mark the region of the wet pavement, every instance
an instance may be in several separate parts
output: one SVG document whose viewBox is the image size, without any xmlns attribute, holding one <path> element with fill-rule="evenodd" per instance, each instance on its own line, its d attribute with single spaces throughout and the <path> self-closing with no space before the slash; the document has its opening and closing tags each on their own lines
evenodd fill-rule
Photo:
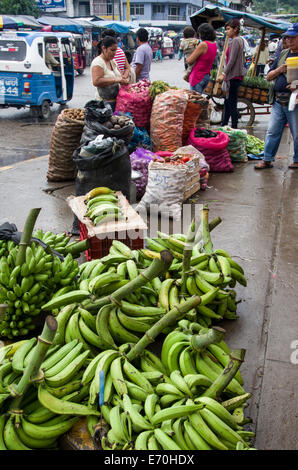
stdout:
<svg viewBox="0 0 298 470">
<path fill-rule="evenodd" d="M 292 160 L 292 145 L 287 128 L 273 169 L 256 172 L 253 161 L 236 164 L 234 173 L 214 173 L 210 175 L 207 191 L 199 191 L 193 199 L 197 204 L 208 203 L 211 219 L 217 216 L 222 217 L 222 222 L 212 233 L 213 247 L 226 249 L 244 268 L 248 283 L 247 287 L 237 286 L 237 292 L 242 301 L 238 307 L 239 320 L 221 323 L 226 330 L 226 340 L 230 348 L 246 348 L 245 360 L 241 368 L 245 383 L 245 389 L 252 394 L 246 414 L 254 420 L 250 428 L 256 432 L 255 447 L 262 450 L 297 450 L 298 330 L 297 310 L 298 300 L 297 281 L 298 273 L 298 171 L 287 169 Z M 0 176 L 0 224 L 6 221 L 15 223 L 21 231 L 30 208 L 42 207 L 35 228 L 57 232 L 71 229 L 73 217 L 65 199 L 74 193 L 74 182 L 48 183 L 46 179 L 48 164 L 47 156 L 51 130 L 60 108 L 55 105 L 49 122 L 41 124 L 31 122 L 27 110 L 5 110 L 0 112 L 0 157 L 1 161 Z M 153 64 L 152 80 L 161 79 L 184 87 L 186 83 L 182 81 L 183 66 L 181 62 L 165 60 L 162 64 Z M 72 107 L 83 106 L 86 101 L 94 97 L 88 73 L 78 78 L 80 93 L 68 104 Z M 260 138 L 264 138 L 269 116 L 259 117 L 251 131 Z M 21 155 L 30 160 L 15 163 Z M 174 66 L 176 75 L 170 74 Z"/>
</svg>

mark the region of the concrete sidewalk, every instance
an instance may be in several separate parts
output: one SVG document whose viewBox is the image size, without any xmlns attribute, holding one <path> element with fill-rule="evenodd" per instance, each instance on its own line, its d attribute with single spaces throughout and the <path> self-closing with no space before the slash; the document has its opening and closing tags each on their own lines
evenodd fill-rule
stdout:
<svg viewBox="0 0 298 470">
<path fill-rule="evenodd" d="M 295 352 L 298 348 L 298 323 L 297 316 L 298 294 L 297 286 L 298 264 L 298 171 L 288 169 L 291 153 L 286 133 L 280 153 L 287 156 L 278 158 L 273 169 L 256 172 L 253 167 L 254 161 L 235 165 L 235 172 L 228 174 L 211 174 L 208 190 L 199 192 L 194 199 L 199 203 L 209 203 L 210 219 L 220 215 L 222 222 L 212 234 L 214 247 L 226 249 L 244 267 L 248 283 L 246 288 L 237 286 L 238 297 L 243 299 L 238 308 L 239 317 L 238 321 L 225 321 L 222 325 L 226 330 L 226 340 L 230 348 L 246 348 L 245 361 L 241 369 L 245 382 L 245 389 L 253 395 L 246 413 L 253 421 L 252 429 L 256 432 L 255 447 L 262 450 L 297 450 L 297 422 L 298 356 Z M 30 208 L 42 207 L 35 228 L 57 232 L 71 230 L 73 216 L 66 202 L 66 198 L 74 193 L 74 182 L 47 184 L 46 177 L 48 165 L 48 157 L 40 157 L 35 159 L 0 169 L 1 206 L 0 224 L 7 221 L 14 223 L 21 232 Z"/>
</svg>

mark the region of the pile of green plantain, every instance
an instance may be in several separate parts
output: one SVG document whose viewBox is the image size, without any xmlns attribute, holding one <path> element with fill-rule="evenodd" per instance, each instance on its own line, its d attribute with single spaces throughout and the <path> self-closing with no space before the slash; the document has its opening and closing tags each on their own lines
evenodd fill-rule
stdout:
<svg viewBox="0 0 298 470">
<path fill-rule="evenodd" d="M 239 369 L 244 359 L 245 350 L 230 350 L 224 339 L 225 330 L 218 325 L 222 318 L 237 318 L 236 283 L 246 285 L 243 269 L 224 251 L 213 249 L 210 232 L 221 220 L 208 221 L 208 208 L 203 207 L 200 224 L 193 220 L 187 236 L 159 236 L 156 240 L 147 239 L 148 249 L 132 250 L 119 241 L 114 240 L 108 256 L 82 264 L 79 268 L 79 279 L 76 289 L 62 295 L 56 295 L 41 307 L 46 312 L 51 312 L 56 323 L 54 334 L 41 344 L 38 337 L 6 347 L 0 371 L 0 449 L 16 449 L 59 448 L 59 437 L 70 429 L 80 417 L 85 416 L 90 434 L 101 449 L 172 450 L 249 450 L 254 433 L 242 427 L 251 421 L 244 414 L 250 394 L 245 391 Z M 103 404 L 99 406 L 100 372 L 105 376 Z M 151 347 L 157 337 L 162 343 L 161 354 L 154 353 Z"/>
<path fill-rule="evenodd" d="M 0 240 L 0 247 L 2 255 L 0 259 L 0 304 L 7 304 L 6 314 L 0 320 L 0 336 L 11 339 L 26 335 L 36 328 L 35 318 L 40 315 L 41 306 L 55 294 L 61 295 L 76 288 L 76 279 L 79 272 L 78 262 L 74 259 L 78 253 L 86 249 L 86 243 L 70 243 L 70 238 L 65 233 L 55 234 L 49 231 L 44 233 L 41 229 L 33 232 L 33 241 L 22 247 L 12 241 Z M 20 256 L 23 249 L 24 257 Z M 41 245 L 37 240 L 42 241 Z"/>
</svg>

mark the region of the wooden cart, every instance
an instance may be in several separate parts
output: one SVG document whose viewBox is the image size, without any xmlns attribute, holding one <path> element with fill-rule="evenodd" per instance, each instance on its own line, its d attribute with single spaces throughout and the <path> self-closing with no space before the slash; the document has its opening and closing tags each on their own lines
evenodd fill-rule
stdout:
<svg viewBox="0 0 298 470">
<path fill-rule="evenodd" d="M 238 124 L 239 128 L 247 127 L 251 127 L 253 124 L 257 115 L 270 114 L 270 110 L 271 106 L 268 102 L 268 90 L 257 88 L 252 88 L 241 85 L 239 89 L 237 107 L 239 115 L 239 119 Z M 214 106 L 210 118 L 210 123 L 213 125 L 217 125 L 221 123 L 224 106 L 224 102 L 225 94 L 222 90 L 222 85 L 218 83 L 214 94 L 215 84 L 216 84 L 215 80 L 211 80 L 204 92 L 204 94 L 210 97 Z"/>
</svg>

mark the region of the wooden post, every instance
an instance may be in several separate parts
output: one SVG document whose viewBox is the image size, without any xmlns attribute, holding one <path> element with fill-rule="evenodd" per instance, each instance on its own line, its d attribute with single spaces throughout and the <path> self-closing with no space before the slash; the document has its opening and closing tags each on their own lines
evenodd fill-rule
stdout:
<svg viewBox="0 0 298 470">
<path fill-rule="evenodd" d="M 222 72 L 226 55 L 226 51 L 228 47 L 229 40 L 228 36 L 226 36 L 221 58 L 217 74 L 216 80 L 217 80 L 219 76 Z M 216 95 L 218 90 L 219 82 L 216 81 L 213 89 L 213 94 Z"/>
<path fill-rule="evenodd" d="M 265 36 L 265 28 L 262 29 L 262 34 L 260 42 L 258 47 L 257 52 L 255 59 L 254 67 L 251 76 L 255 76 L 256 75 L 256 71 L 259 58 L 261 50 L 261 48 L 264 42 Z"/>
</svg>

